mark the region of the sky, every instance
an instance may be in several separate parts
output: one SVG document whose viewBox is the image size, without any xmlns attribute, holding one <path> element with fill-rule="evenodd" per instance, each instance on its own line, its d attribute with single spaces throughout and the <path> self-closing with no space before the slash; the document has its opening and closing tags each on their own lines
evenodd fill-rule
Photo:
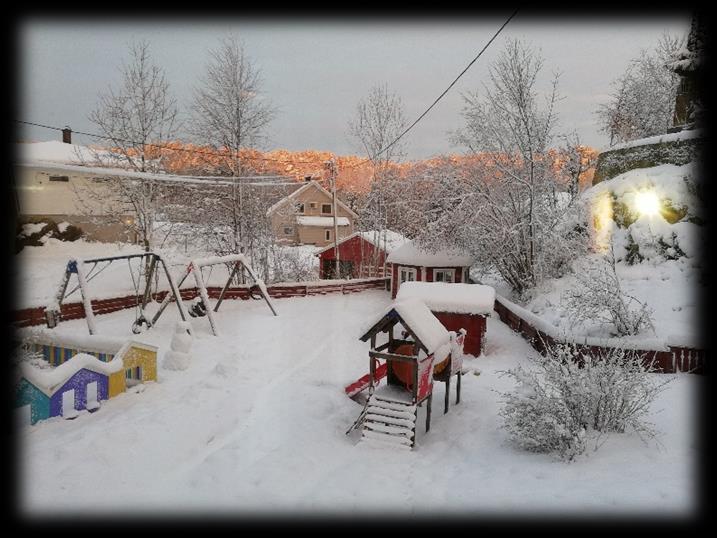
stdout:
<svg viewBox="0 0 717 538">
<path fill-rule="evenodd" d="M 401 97 L 409 123 L 413 121 L 437 98 L 483 47 L 512 12 L 507 9 L 481 16 L 478 12 L 457 18 L 443 17 L 411 19 L 387 18 L 302 19 L 238 18 L 164 21 L 135 19 L 115 20 L 26 18 L 18 24 L 19 110 L 16 119 L 88 132 L 98 132 L 87 116 L 97 103 L 99 92 L 119 85 L 121 64 L 128 58 L 128 43 L 139 38 L 148 40 L 153 58 L 163 68 L 180 108 L 188 109 L 194 87 L 199 84 L 211 49 L 216 47 L 221 37 L 234 34 L 243 41 L 247 54 L 262 73 L 264 97 L 278 109 L 263 149 L 322 150 L 342 155 L 362 153 L 348 135 L 347 126 L 359 102 L 376 84 L 385 84 Z M 560 71 L 559 90 L 563 97 L 559 104 L 559 132 L 578 132 L 582 142 L 598 149 L 607 146 L 607 137 L 600 132 L 595 110 L 607 100 L 613 83 L 643 48 L 652 48 L 664 32 L 687 36 L 691 14 L 686 11 L 647 18 L 638 16 L 598 18 L 589 14 L 568 18 L 517 16 L 451 90 L 404 139 L 407 160 L 465 151 L 449 142 L 450 132 L 462 127 L 463 93 L 482 90 L 491 62 L 495 61 L 508 38 L 520 38 L 540 50 L 545 62 L 538 89 L 546 92 L 553 72 Z M 60 132 L 34 127 L 21 127 L 17 137 L 24 141 L 60 140 Z M 75 134 L 72 142 L 90 144 L 93 139 Z"/>
</svg>

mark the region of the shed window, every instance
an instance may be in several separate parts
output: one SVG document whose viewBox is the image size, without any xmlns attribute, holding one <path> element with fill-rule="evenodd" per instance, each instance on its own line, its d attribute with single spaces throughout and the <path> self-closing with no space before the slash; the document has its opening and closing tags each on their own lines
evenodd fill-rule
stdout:
<svg viewBox="0 0 717 538">
<path fill-rule="evenodd" d="M 442 282 L 453 283 L 455 280 L 455 269 L 434 269 L 434 282 Z"/>
<path fill-rule="evenodd" d="M 63 175 L 53 175 L 49 176 L 49 181 L 68 182 L 69 182 L 69 176 Z"/>
<path fill-rule="evenodd" d="M 331 214 L 332 212 L 332 205 L 330 204 L 322 204 L 322 211 L 321 209 L 322 214 Z"/>
</svg>

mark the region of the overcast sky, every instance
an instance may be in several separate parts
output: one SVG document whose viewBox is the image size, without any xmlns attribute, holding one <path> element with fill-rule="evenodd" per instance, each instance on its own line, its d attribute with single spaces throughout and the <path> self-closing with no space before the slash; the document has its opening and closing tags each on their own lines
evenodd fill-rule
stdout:
<svg viewBox="0 0 717 538">
<path fill-rule="evenodd" d="M 19 27 L 20 107 L 17 119 L 96 133 L 96 127 L 87 119 L 100 91 L 118 83 L 120 66 L 127 57 L 127 44 L 134 39 L 148 39 L 154 60 L 165 69 L 170 86 L 181 106 L 189 105 L 192 86 L 199 82 L 210 48 L 217 46 L 218 38 L 233 33 L 243 40 L 247 53 L 262 72 L 265 95 L 279 110 L 269 130 L 269 142 L 264 149 L 327 150 L 341 155 L 361 152 L 347 136 L 347 124 L 359 100 L 376 84 L 385 83 L 402 98 L 408 120 L 412 122 L 447 86 L 487 42 L 511 12 L 503 14 L 495 12 L 483 17 L 473 13 L 460 18 L 416 19 L 401 22 L 398 18 L 358 20 L 321 19 L 317 21 L 254 19 L 193 22 L 189 19 L 166 23 L 124 20 L 113 23 L 89 20 L 24 19 Z M 607 144 L 607 138 L 599 132 L 594 113 L 599 103 L 605 102 L 613 82 L 642 48 L 651 48 L 664 32 L 687 35 L 691 15 L 687 12 L 646 19 L 634 17 L 598 19 L 589 15 L 568 19 L 515 17 L 499 37 L 443 99 L 406 137 L 407 158 L 414 159 L 463 150 L 450 144 L 447 133 L 461 126 L 462 92 L 480 89 L 489 65 L 496 58 L 507 38 L 522 38 L 541 50 L 545 60 L 545 84 L 554 70 L 562 72 L 559 88 L 564 97 L 559 106 L 562 131 L 577 130 L 584 143 L 600 148 Z M 18 131 L 22 141 L 60 140 L 60 133 L 33 127 Z M 74 136 L 72 142 L 89 143 L 88 137 Z"/>
</svg>

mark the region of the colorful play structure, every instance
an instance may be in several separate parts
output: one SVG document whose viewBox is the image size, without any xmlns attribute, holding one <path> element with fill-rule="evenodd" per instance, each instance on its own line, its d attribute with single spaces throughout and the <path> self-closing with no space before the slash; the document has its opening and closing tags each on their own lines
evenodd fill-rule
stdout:
<svg viewBox="0 0 717 538">
<path fill-rule="evenodd" d="M 55 350 L 61 350 L 56 355 L 63 359 L 69 353 L 75 353 L 68 359 L 62 360 L 55 366 L 40 367 L 24 360 L 18 368 L 15 398 L 15 406 L 19 420 L 25 423 L 34 424 L 41 420 L 57 416 L 69 419 L 75 418 L 80 410 L 97 411 L 101 402 L 126 391 L 128 387 L 157 379 L 157 347 L 136 341 L 128 341 L 117 350 L 102 352 L 103 360 L 86 352 L 76 352 L 77 348 L 63 348 L 52 342 L 47 343 L 33 342 L 34 349 L 45 348 L 49 356 L 55 356 Z"/>
<path fill-rule="evenodd" d="M 359 339 L 364 342 L 370 339 L 369 362 L 369 373 L 346 387 L 345 392 L 350 397 L 355 397 L 368 388 L 368 397 L 359 416 L 346 433 L 362 428 L 361 442 L 412 449 L 415 445 L 418 407 L 426 403 L 426 415 L 425 432 L 430 430 L 432 400 L 434 381 L 446 383 L 444 413 L 448 413 L 451 376 L 457 376 L 456 405 L 460 402 L 463 348 L 466 331 L 462 329 L 458 332 L 448 331 L 421 300 L 411 298 L 395 302 L 373 322 L 371 326 Z M 377 344 L 378 336 L 387 339 L 382 344 Z M 386 377 L 386 384 L 380 387 L 380 380 Z"/>
<path fill-rule="evenodd" d="M 127 261 L 135 292 L 135 318 L 131 328 L 133 333 L 137 334 L 154 326 L 172 299 L 176 303 L 182 322 L 188 322 L 190 317 L 207 317 L 214 335 L 219 335 L 213 312 L 217 312 L 232 282 L 239 273 L 246 271 L 254 283 L 249 289 L 250 296 L 255 299 L 264 299 L 276 317 L 277 313 L 263 281 L 257 277 L 244 255 L 240 254 L 197 259 L 191 260 L 179 282 L 175 283 L 163 258 L 152 251 L 139 254 L 133 254 L 83 260 L 71 259 L 67 263 L 63 277 L 54 299 L 47 307 L 45 312 L 47 328 L 55 328 L 62 319 L 61 310 L 62 302 L 69 296 L 79 290 L 81 295 L 88 329 L 91 335 L 97 334 L 97 330 L 88 283 L 114 262 Z M 223 264 L 230 268 L 228 278 L 213 309 L 210 302 L 201 268 Z M 179 289 L 190 274 L 194 276 L 200 300 L 188 311 L 184 304 Z M 169 288 L 155 313 L 150 315 L 147 307 L 159 294 L 159 277 L 162 272 L 165 277 Z M 68 293 L 67 289 L 74 274 L 78 284 Z M 132 265 L 132 260 L 138 261 L 136 271 Z M 89 271 L 85 271 L 86 265 L 91 265 Z"/>
</svg>

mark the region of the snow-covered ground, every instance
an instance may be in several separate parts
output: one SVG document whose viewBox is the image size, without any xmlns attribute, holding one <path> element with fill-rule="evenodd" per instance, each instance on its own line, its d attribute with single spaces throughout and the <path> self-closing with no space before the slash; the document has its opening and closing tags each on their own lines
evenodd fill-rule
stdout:
<svg viewBox="0 0 717 538">
<path fill-rule="evenodd" d="M 162 367 L 178 313 L 169 308 L 156 327 L 140 337 L 159 348 L 158 380 L 105 402 L 94 415 L 83 411 L 74 421 L 55 418 L 19 430 L 19 507 L 23 515 L 123 513 L 158 515 L 226 514 L 235 517 L 265 513 L 358 515 L 365 512 L 395 515 L 460 513 L 478 516 L 485 513 L 647 515 L 653 518 L 691 515 L 696 506 L 695 472 L 699 455 L 693 421 L 697 403 L 693 397 L 706 380 L 691 374 L 677 374 L 655 404 L 650 417 L 661 431 L 660 444 L 645 444 L 634 434 L 614 434 L 600 449 L 569 464 L 512 447 L 498 420 L 500 399 L 496 391 L 510 389 L 513 380 L 498 373 L 523 362 L 534 350 L 496 318 L 489 318 L 485 356 L 467 361 L 467 368 L 481 373 L 464 375 L 461 403 L 442 415 L 443 384 L 437 382 L 431 431 L 424 434 L 423 409 L 419 415 L 417 447 L 410 452 L 368 447 L 344 433 L 361 411 L 361 406 L 343 395 L 343 387 L 368 371 L 368 345 L 358 340 L 360 328 L 390 303 L 388 292 L 379 291 L 276 300 L 279 317 L 273 317 L 263 301 L 226 301 L 218 316 L 222 337 L 211 337 L 206 319 L 192 319 L 196 334 L 189 370 L 173 372 Z M 97 317 L 99 334 L 131 337 L 132 310 Z M 84 320 L 63 322 L 55 331 L 68 334 L 87 332 Z"/>
<path fill-rule="evenodd" d="M 69 242 L 48 238 L 43 246 L 28 246 L 15 256 L 13 267 L 17 292 L 15 308 L 46 306 L 55 295 L 61 282 L 68 260 L 72 258 L 87 259 L 141 253 L 143 249 L 137 245 L 122 243 L 108 243 L 80 240 Z M 86 276 L 90 276 L 88 287 L 93 298 L 101 299 L 136 293 L 135 284 L 140 273 L 139 260 L 135 259 L 130 264 L 125 260 L 114 261 L 105 268 L 106 262 L 99 263 L 95 270 L 96 278 L 89 274 L 93 264 L 85 265 Z M 164 259 L 176 281 L 182 276 L 190 259 L 213 255 L 213 253 L 196 249 L 185 251 L 183 241 L 179 239 L 167 242 L 163 248 L 155 249 Z M 310 245 L 280 247 L 299 262 L 314 269 L 318 279 L 318 260 L 313 256 L 318 247 Z M 225 265 L 203 268 L 206 285 L 224 286 L 229 275 Z M 72 295 L 68 295 L 64 302 L 81 302 L 81 294 L 77 289 Z M 159 290 L 169 289 L 162 272 L 159 283 Z M 196 285 L 193 278 L 188 278 L 182 287 L 192 287 Z M 67 291 L 71 292 L 76 285 L 74 276 Z"/>
</svg>

